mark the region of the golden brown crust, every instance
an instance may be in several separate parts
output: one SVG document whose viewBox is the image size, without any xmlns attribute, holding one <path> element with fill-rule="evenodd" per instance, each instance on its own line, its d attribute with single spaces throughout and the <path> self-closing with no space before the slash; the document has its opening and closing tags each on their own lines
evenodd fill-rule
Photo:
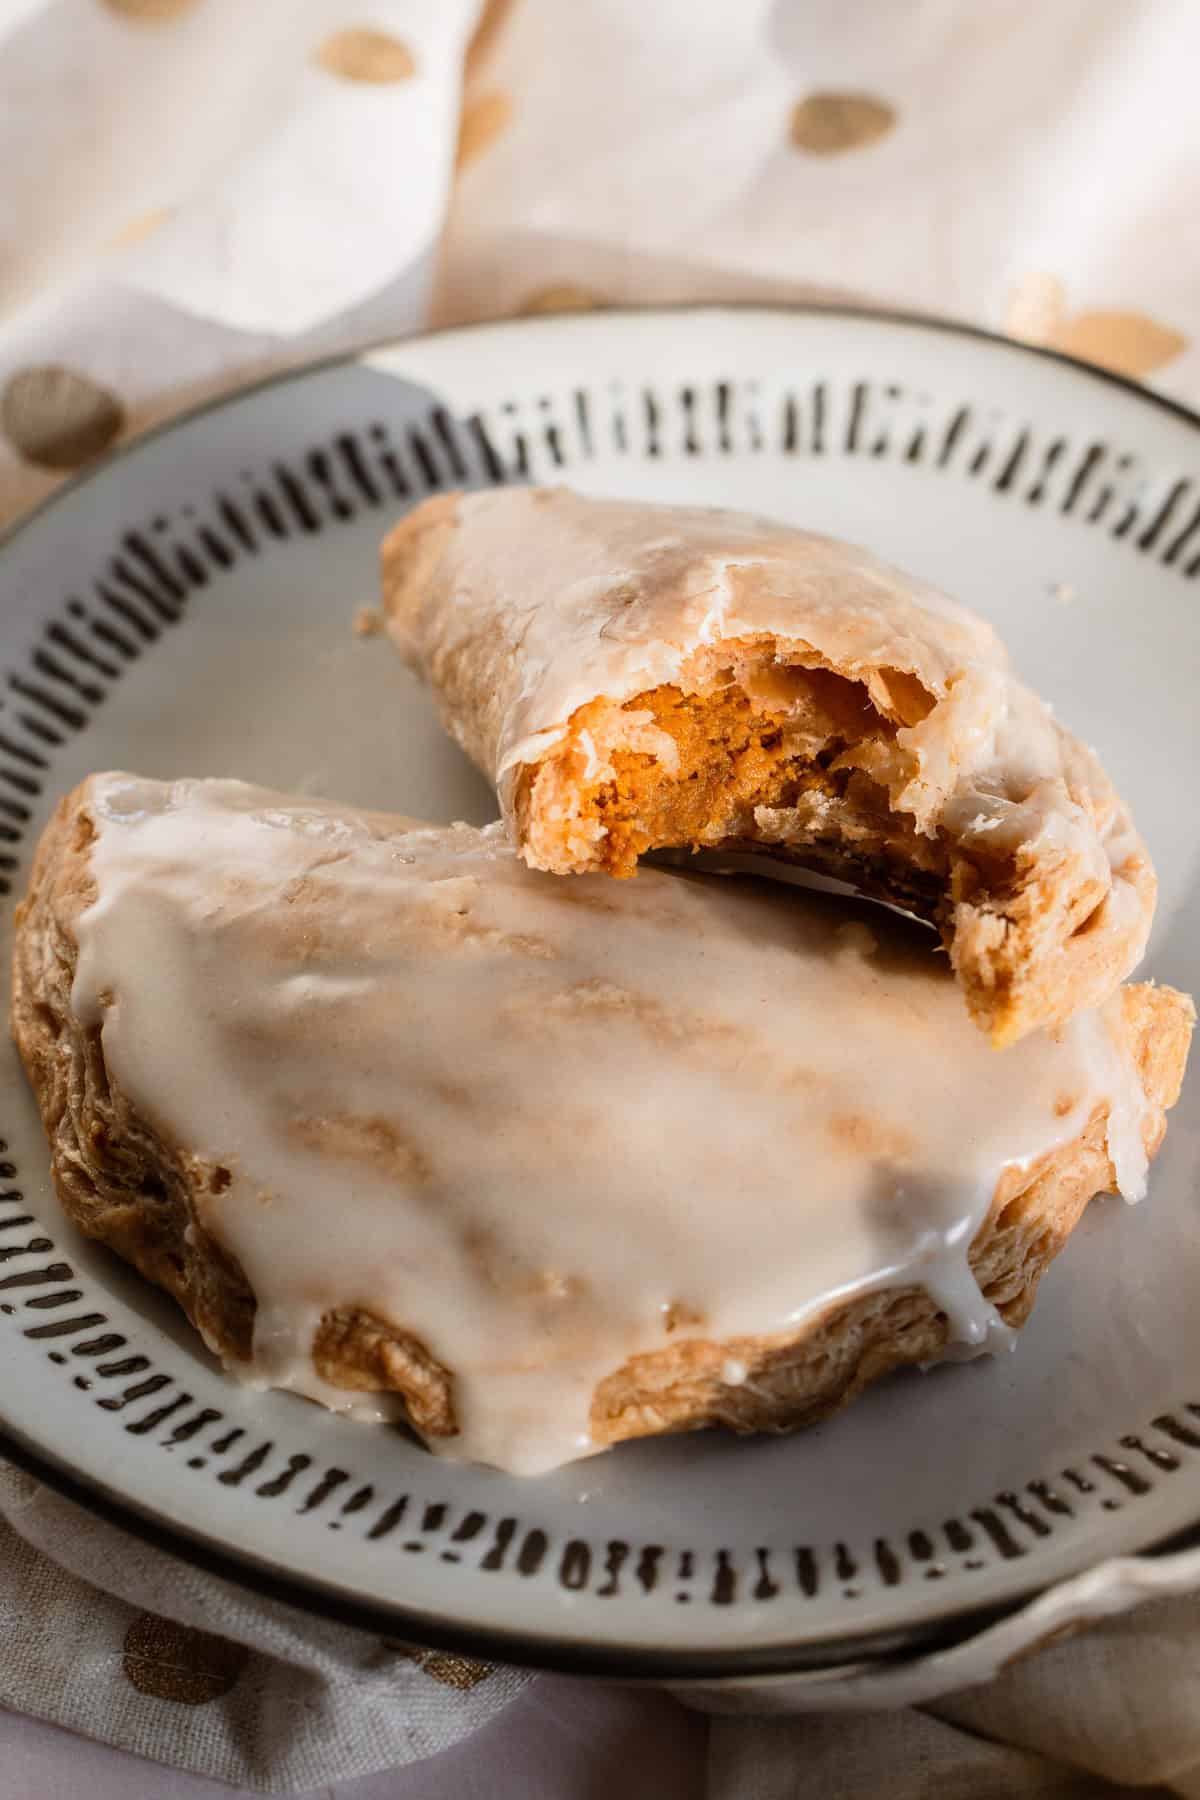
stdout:
<svg viewBox="0 0 1200 1800">
<path fill-rule="evenodd" d="M 18 908 L 13 977 L 12 1030 L 40 1108 L 50 1146 L 52 1176 L 66 1213 L 82 1231 L 106 1243 L 174 1297 L 210 1346 L 234 1361 L 250 1357 L 255 1300 L 242 1269 L 202 1225 L 199 1199 L 222 1186 L 228 1174 L 158 1135 L 108 1077 L 98 1031 L 82 1027 L 71 1012 L 77 921 L 94 897 L 88 859 L 94 834 L 85 785 L 60 804 L 39 845 L 26 897 Z M 592 1404 L 592 1433 L 598 1443 L 719 1423 L 741 1431 L 793 1429 L 844 1404 L 875 1378 L 900 1365 L 934 1359 L 946 1345 L 947 1321 L 924 1291 L 892 1289 L 857 1297 L 791 1333 L 714 1343 L 686 1335 L 659 1351 L 632 1358 L 599 1385 Z M 1069 1236 L 1091 1197 L 1113 1184 L 1101 1110 L 1077 1139 L 1023 1174 L 1013 1169 L 1002 1182 L 969 1256 L 980 1285 L 1008 1323 L 1020 1325 L 1031 1309 L 1040 1277 Z M 318 1374 L 336 1388 L 399 1393 L 415 1426 L 429 1438 L 454 1434 L 454 1377 L 401 1324 L 349 1307 L 324 1316 L 313 1349 Z M 1144 1138 L 1153 1155 L 1182 1080 L 1193 1016 L 1190 1001 L 1170 989 L 1137 984 L 1123 993 L 1128 1040 L 1149 1102 Z M 729 1362 L 744 1364 L 745 1380 L 727 1380 Z"/>
</svg>

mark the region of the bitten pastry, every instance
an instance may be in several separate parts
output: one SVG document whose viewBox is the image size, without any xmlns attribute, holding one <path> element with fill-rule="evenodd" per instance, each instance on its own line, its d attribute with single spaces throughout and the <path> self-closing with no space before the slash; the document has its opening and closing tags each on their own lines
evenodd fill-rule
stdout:
<svg viewBox="0 0 1200 1800">
<path fill-rule="evenodd" d="M 1134 986 L 998 1058 L 972 1026 L 928 933 L 890 912 L 765 884 L 650 870 L 636 883 L 549 880 L 527 869 L 497 826 L 432 828 L 222 782 L 158 782 L 101 774 L 63 801 L 43 837 L 16 929 L 13 1029 L 45 1123 L 57 1190 L 69 1215 L 167 1290 L 232 1369 L 347 1409 L 390 1395 L 433 1449 L 532 1473 L 630 1437 L 711 1425 L 782 1431 L 827 1413 L 893 1367 L 1000 1341 L 1029 1314 L 1039 1279 L 1097 1190 L 1139 1194 L 1181 1079 L 1193 1010 L 1171 989 Z"/>
<path fill-rule="evenodd" d="M 762 849 L 837 876 L 938 926 L 972 1015 L 999 1046 L 1102 1000 L 1133 969 L 1144 948 L 1153 912 L 1156 879 L 1145 848 L 1093 752 L 1059 726 L 1043 702 L 1015 678 L 992 627 L 943 596 L 853 547 L 745 514 L 584 498 L 565 490 L 510 488 L 430 499 L 389 534 L 382 551 L 384 601 L 391 635 L 408 661 L 432 683 L 449 730 L 498 787 L 504 818 L 530 867 L 564 874 L 593 870 L 628 876 L 644 851 L 665 847 Z"/>
</svg>

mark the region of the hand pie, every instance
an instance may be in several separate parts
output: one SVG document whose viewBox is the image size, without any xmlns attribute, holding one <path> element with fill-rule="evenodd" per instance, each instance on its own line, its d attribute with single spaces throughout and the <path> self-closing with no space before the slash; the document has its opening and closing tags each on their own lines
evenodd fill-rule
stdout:
<svg viewBox="0 0 1200 1800">
<path fill-rule="evenodd" d="M 1040 1276 L 1098 1190 L 1139 1194 L 1186 1059 L 1192 1007 L 1172 989 L 1132 986 L 1002 1057 L 970 1025 L 947 967 L 922 929 L 890 912 L 772 885 L 651 870 L 635 883 L 552 880 L 528 870 L 499 828 L 435 828 L 227 783 L 95 775 L 60 805 L 42 840 L 17 923 L 12 1026 L 45 1123 L 57 1188 L 69 1216 L 172 1294 L 213 1349 L 254 1382 L 292 1388 L 346 1410 L 396 1398 L 430 1447 L 524 1473 L 546 1469 L 625 1438 L 710 1425 L 784 1431 L 830 1411 L 897 1364 L 930 1362 L 954 1344 L 983 1349 L 1026 1319 Z"/>
<path fill-rule="evenodd" d="M 632 874 L 642 853 L 656 848 L 757 849 L 830 873 L 933 922 L 941 933 L 972 1016 L 999 1046 L 1104 999 L 1139 961 L 1152 919 L 1156 880 L 1144 845 L 1093 752 L 1056 722 L 1047 706 L 1015 678 L 994 630 L 951 600 L 852 547 L 742 513 L 583 498 L 568 491 L 514 487 L 427 500 L 383 544 L 383 589 L 390 634 L 406 658 L 432 684 L 449 730 L 497 787 L 505 822 L 528 865 L 558 874 Z"/>
</svg>

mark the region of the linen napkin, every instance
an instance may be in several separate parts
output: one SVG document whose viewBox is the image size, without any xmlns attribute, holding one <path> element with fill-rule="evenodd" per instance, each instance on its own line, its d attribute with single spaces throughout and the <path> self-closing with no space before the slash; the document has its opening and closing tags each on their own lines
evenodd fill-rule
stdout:
<svg viewBox="0 0 1200 1800">
<path fill-rule="evenodd" d="M 491 0 L 203 0 L 0 0 L 0 366 L 0 524 L 112 444 L 194 401 L 270 370 L 424 324 L 624 302 L 730 298 L 847 300 L 949 315 L 1064 349 L 1200 403 L 1200 155 L 1194 119 L 1200 12 L 1190 0 L 897 0 L 871 8 L 826 0 Z M 526 1677 L 324 1626 L 137 1545 L 10 1469 L 0 1478 L 0 1701 L 165 1762 L 248 1786 L 294 1789 L 416 1759 L 462 1739 L 509 1703 Z M 713 1723 L 710 1783 L 714 1800 L 853 1793 L 1092 1794 L 1154 1782 L 1200 1797 L 1200 1601 L 1161 1602 L 1008 1670 L 988 1688 L 918 1712 Z"/>
<path fill-rule="evenodd" d="M 481 0 L 145 0 L 0 0 L 0 169 L 0 324 L 0 518 L 43 496 L 59 473 L 78 466 L 124 435 L 252 376 L 356 343 L 417 328 L 427 320 L 434 247 L 443 223 L 454 164 L 464 57 Z"/>
<path fill-rule="evenodd" d="M 1014 1662 L 987 1686 L 903 1711 L 843 1712 L 784 1719 L 714 1718 L 710 1724 L 707 1800 L 879 1800 L 1012 1800 L 1116 1800 L 1120 1794 L 1200 1796 L 1200 1601 L 1191 1596 L 1150 1603 L 1087 1633 Z"/>
<path fill-rule="evenodd" d="M 0 1462 L 0 1703 L 166 1764 L 244 1787 L 293 1792 L 421 1760 L 461 1741 L 498 1714 L 532 1678 L 525 1673 L 379 1638 L 322 1621 L 196 1570 L 108 1525 Z"/>
</svg>

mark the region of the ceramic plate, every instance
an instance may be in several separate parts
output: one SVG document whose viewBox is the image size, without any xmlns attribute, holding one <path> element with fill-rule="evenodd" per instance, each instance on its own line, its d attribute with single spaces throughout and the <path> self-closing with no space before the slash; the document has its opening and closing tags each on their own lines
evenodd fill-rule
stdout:
<svg viewBox="0 0 1200 1800">
<path fill-rule="evenodd" d="M 0 707 L 0 859 L 5 887 L 20 892 L 33 842 L 56 797 L 90 770 L 119 767 L 155 776 L 230 775 L 429 818 L 487 820 L 494 804 L 386 643 L 353 634 L 355 608 L 374 601 L 376 545 L 386 526 L 432 488 L 527 480 L 568 482 L 587 492 L 746 506 L 863 542 L 996 620 L 1020 667 L 1103 756 L 1156 854 L 1163 889 L 1147 972 L 1200 990 L 1195 774 L 1200 663 L 1200 432 L 1195 419 L 1125 384 L 1009 343 L 918 322 L 833 312 L 721 309 L 597 315 L 494 325 L 397 344 L 261 387 L 144 440 L 71 487 L 12 534 L 0 553 L 4 678 Z M 12 1052 L 4 1048 L 0 1205 L 0 1416 L 11 1452 L 90 1504 L 226 1574 L 391 1634 L 561 1667 L 705 1680 L 823 1666 L 943 1643 L 1104 1559 L 1184 1540 L 1200 1522 L 1200 1144 L 1195 1070 L 1142 1206 L 1098 1200 L 1044 1284 L 1036 1313 L 1012 1356 L 889 1379 L 843 1415 L 787 1441 L 738 1441 L 716 1435 L 628 1446 L 535 1482 L 443 1463 L 393 1432 L 333 1417 L 295 1397 L 244 1392 L 221 1374 L 172 1307 L 108 1254 L 76 1236 L 56 1210 L 38 1118 Z"/>
</svg>

